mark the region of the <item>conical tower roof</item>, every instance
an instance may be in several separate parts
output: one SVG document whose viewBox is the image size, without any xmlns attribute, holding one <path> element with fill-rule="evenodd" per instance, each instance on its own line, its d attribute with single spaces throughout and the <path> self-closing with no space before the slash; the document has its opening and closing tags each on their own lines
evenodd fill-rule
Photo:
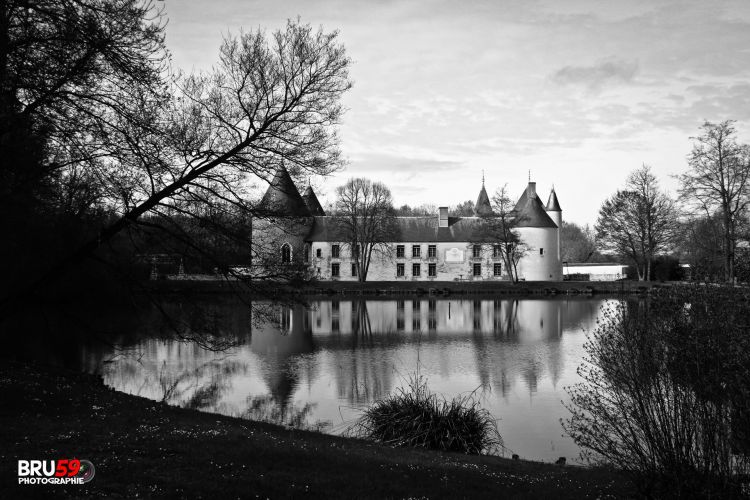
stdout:
<svg viewBox="0 0 750 500">
<path fill-rule="evenodd" d="M 261 209 L 282 216 L 309 216 L 310 212 L 305 202 L 296 187 L 284 165 L 280 165 L 275 175 L 261 201 L 260 205 Z"/>
<path fill-rule="evenodd" d="M 550 193 L 546 207 L 546 211 L 556 211 L 561 212 L 562 210 L 560 207 L 558 199 L 555 191 L 553 187 Z"/>
<path fill-rule="evenodd" d="M 518 222 L 517 227 L 557 228 L 557 226 L 547 213 L 543 204 L 536 193 L 536 182 L 529 182 L 527 188 L 519 199 L 514 209 Z"/>
<path fill-rule="evenodd" d="M 493 215 L 493 210 L 488 196 L 485 188 L 484 184 L 483 184 L 476 202 L 474 209 L 474 214 L 477 216 L 489 216 Z"/>
<path fill-rule="evenodd" d="M 309 184 L 302 197 L 311 215 L 316 216 L 325 216 L 325 212 L 312 188 Z"/>
</svg>

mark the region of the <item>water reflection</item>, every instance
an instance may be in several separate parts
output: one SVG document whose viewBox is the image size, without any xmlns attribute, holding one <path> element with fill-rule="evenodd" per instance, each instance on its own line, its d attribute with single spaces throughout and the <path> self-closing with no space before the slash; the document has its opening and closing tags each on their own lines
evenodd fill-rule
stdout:
<svg viewBox="0 0 750 500">
<path fill-rule="evenodd" d="M 500 419 L 499 426 L 507 447 L 525 458 L 547 460 L 578 455 L 577 447 L 561 433 L 559 419 L 566 415 L 560 400 L 568 398 L 562 387 L 577 381 L 575 371 L 583 355 L 584 328 L 593 326 L 602 301 L 587 299 L 514 299 L 442 300 L 420 299 L 416 300 L 318 301 L 308 307 L 256 304 L 252 316 L 233 333 L 237 346 L 223 352 L 211 352 L 194 344 L 148 337 L 140 338 L 115 352 L 98 352 L 88 360 L 95 359 L 106 383 L 123 391 L 192 408 L 303 427 L 323 428 L 330 432 L 341 432 L 358 414 L 359 409 L 405 384 L 407 378 L 418 370 L 427 377 L 431 388 L 448 396 L 479 389 L 485 407 Z"/>
</svg>

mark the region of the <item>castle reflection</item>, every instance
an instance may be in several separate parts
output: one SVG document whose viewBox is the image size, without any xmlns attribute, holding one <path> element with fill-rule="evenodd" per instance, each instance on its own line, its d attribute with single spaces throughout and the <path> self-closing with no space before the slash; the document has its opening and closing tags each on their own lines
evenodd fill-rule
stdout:
<svg viewBox="0 0 750 500">
<path fill-rule="evenodd" d="M 575 370 L 583 357 L 583 330 L 594 326 L 602 300 L 560 298 L 550 299 L 520 299 L 434 300 L 369 300 L 315 301 L 309 307 L 253 304 L 252 318 L 232 332 L 238 344 L 228 350 L 217 352 L 176 340 L 144 338 L 118 351 L 117 355 L 97 353 L 105 383 L 124 391 L 188 407 L 280 423 L 288 426 L 324 428 L 337 433 L 355 418 L 362 407 L 406 384 L 409 377 L 418 372 L 427 377 L 430 388 L 449 397 L 479 389 L 485 407 L 502 420 L 500 429 L 510 447 L 528 458 L 541 459 L 556 458 L 575 445 L 560 436 L 559 420 L 566 412 L 559 401 L 567 398 L 561 386 L 577 382 Z M 509 436 L 524 437 L 518 444 Z"/>
</svg>

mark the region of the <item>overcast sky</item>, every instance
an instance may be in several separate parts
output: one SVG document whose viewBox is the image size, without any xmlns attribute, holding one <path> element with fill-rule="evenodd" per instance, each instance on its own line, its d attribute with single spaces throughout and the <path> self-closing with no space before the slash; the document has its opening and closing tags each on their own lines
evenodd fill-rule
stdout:
<svg viewBox="0 0 750 500">
<path fill-rule="evenodd" d="M 303 21 L 337 31 L 354 63 L 351 73 L 355 85 L 344 100 L 348 109 L 341 130 L 343 151 L 349 162 L 347 169 L 332 178 L 313 180 L 322 201 L 332 200 L 335 187 L 351 176 L 363 176 L 388 183 L 397 203 L 452 205 L 478 196 L 483 168 L 489 192 L 506 183 L 517 197 L 525 187 L 529 171 L 544 199 L 554 183 L 566 221 L 594 224 L 600 203 L 622 185 L 627 174 L 644 163 L 652 165 L 663 186 L 674 193 L 677 185 L 670 175 L 684 171 L 691 141 L 702 122 L 736 119 L 741 140 L 750 141 L 750 0 L 724 1 L 529 0 L 521 1 L 210 0 L 167 0 L 167 44 L 173 55 L 174 65 L 188 71 L 208 68 L 215 62 L 223 34 L 262 27 L 272 31 L 299 15 Z"/>
</svg>

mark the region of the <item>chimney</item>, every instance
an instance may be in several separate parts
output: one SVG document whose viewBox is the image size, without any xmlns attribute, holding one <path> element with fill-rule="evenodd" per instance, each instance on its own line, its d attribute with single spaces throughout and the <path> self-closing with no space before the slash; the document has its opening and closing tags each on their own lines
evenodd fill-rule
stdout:
<svg viewBox="0 0 750 500">
<path fill-rule="evenodd" d="M 531 182 L 531 180 L 528 184 L 527 191 L 527 195 L 528 199 L 537 198 L 536 187 L 536 182 Z"/>
<path fill-rule="evenodd" d="M 448 227 L 448 207 L 439 207 L 439 227 Z"/>
</svg>

